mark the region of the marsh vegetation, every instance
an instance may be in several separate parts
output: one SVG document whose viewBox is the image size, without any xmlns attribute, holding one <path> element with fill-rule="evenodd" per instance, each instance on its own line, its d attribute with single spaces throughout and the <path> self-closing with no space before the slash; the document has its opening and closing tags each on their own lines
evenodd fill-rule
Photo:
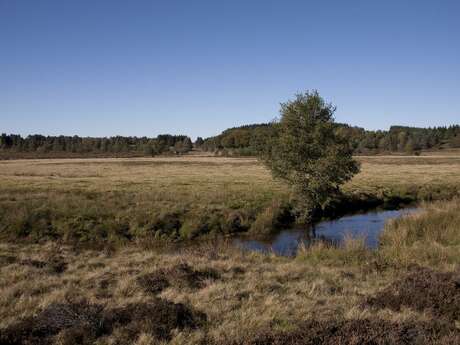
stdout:
<svg viewBox="0 0 460 345">
<path fill-rule="evenodd" d="M 224 242 L 177 250 L 141 250 L 138 246 L 101 250 L 80 249 L 49 242 L 45 244 L 1 244 L 0 249 L 1 274 L 0 279 L 0 337 L 2 344 L 291 344 L 454 344 L 459 342 L 460 278 L 459 266 L 460 236 L 458 229 L 460 202 L 456 200 L 424 205 L 424 211 L 388 223 L 383 233 L 381 248 L 369 251 L 359 239 L 349 239 L 341 248 L 321 243 L 303 248 L 294 259 L 240 251 Z"/>
<path fill-rule="evenodd" d="M 270 233 L 292 221 L 290 214 L 290 193 L 286 185 L 272 179 L 269 172 L 254 158 L 225 158 L 202 156 L 190 156 L 179 158 L 93 159 L 0 161 L 0 233 L 3 238 L 31 242 L 35 241 L 60 240 L 69 243 L 101 243 L 152 242 L 211 237 L 243 232 L 258 234 Z M 380 205 L 393 206 L 403 203 L 425 200 L 449 199 L 458 195 L 460 188 L 460 160 L 455 156 L 397 157 L 379 157 L 360 157 L 361 172 L 343 187 L 345 198 L 332 203 L 327 211 L 331 216 Z"/>
<path fill-rule="evenodd" d="M 460 203 L 457 198 L 460 186 L 460 160 L 457 156 L 381 157 L 359 157 L 361 172 L 343 186 L 343 192 L 354 204 L 346 204 L 351 211 L 357 207 L 422 201 L 420 212 L 387 223 L 377 250 L 370 250 L 361 238 L 349 238 L 339 247 L 320 242 L 300 249 L 295 258 L 241 251 L 225 240 L 226 236 L 242 232 L 257 234 L 275 231 L 289 220 L 289 191 L 286 185 L 272 179 L 268 170 L 255 159 L 200 156 L 163 158 L 29 160 L 0 162 L 0 224 L 3 241 L 0 247 L 0 343 L 5 344 L 282 344 L 411 344 L 456 344 L 460 340 L 458 312 L 460 308 L 459 260 L 460 256 Z M 191 239 L 198 245 L 171 247 L 169 243 Z"/>
</svg>

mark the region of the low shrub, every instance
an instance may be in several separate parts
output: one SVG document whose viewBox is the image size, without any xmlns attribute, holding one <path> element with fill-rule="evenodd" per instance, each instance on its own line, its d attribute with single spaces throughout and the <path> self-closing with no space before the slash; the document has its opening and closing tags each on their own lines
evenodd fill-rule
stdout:
<svg viewBox="0 0 460 345">
<path fill-rule="evenodd" d="M 282 226 L 287 226 L 294 221 L 294 217 L 291 212 L 291 208 L 287 204 L 279 202 L 274 200 L 271 205 L 261 212 L 257 216 L 254 222 L 252 223 L 249 231 L 253 234 L 260 235 L 266 235 L 271 234 L 275 232 Z"/>
<path fill-rule="evenodd" d="M 27 205 L 11 212 L 10 216 L 8 217 L 6 227 L 6 233 L 8 237 L 17 238 L 29 238 L 36 241 L 53 238 L 57 237 L 54 229 L 52 225 L 52 213 L 50 209 L 44 206 L 34 205 Z"/>
<path fill-rule="evenodd" d="M 375 257 L 375 253 L 367 249 L 365 242 L 365 238 L 359 237 L 356 238 L 351 236 L 346 235 L 341 245 L 330 243 L 320 240 L 316 241 L 309 245 L 301 245 L 298 250 L 297 257 L 298 260 L 307 261 L 319 264 L 338 266 L 363 264 L 368 261 L 370 261 Z"/>
<path fill-rule="evenodd" d="M 426 268 L 416 267 L 411 269 L 403 277 L 375 295 L 367 299 L 364 305 L 379 309 L 389 309 L 399 311 L 405 307 L 421 312 L 427 312 L 437 319 L 446 319 L 446 321 L 460 321 L 460 272 L 437 272 Z"/>
<path fill-rule="evenodd" d="M 442 345 L 456 344 L 460 342 L 460 333 L 452 324 L 436 321 L 431 322 L 411 321 L 390 321 L 374 317 L 369 319 L 356 319 L 344 320 L 340 319 L 318 320 L 309 320 L 295 325 L 294 329 L 287 331 L 278 331 L 271 329 L 262 329 L 252 334 L 244 334 L 238 339 L 231 339 L 219 345 L 260 345 L 264 344 L 281 345 L 303 345 L 307 344 L 336 345 L 346 345 L 355 344 L 368 345 L 409 344 Z"/>
<path fill-rule="evenodd" d="M 208 280 L 216 280 L 220 278 L 220 274 L 216 270 L 212 269 L 198 270 L 194 269 L 187 264 L 183 263 L 169 268 L 161 269 L 141 276 L 137 279 L 139 284 L 147 293 L 156 294 L 170 286 L 180 289 L 186 288 L 193 289 L 203 288 Z"/>
<path fill-rule="evenodd" d="M 222 216 L 211 210 L 201 210 L 197 212 L 189 212 L 179 231 L 182 239 L 191 239 L 208 234 L 211 232 L 216 233 L 220 233 L 221 227 L 220 218 L 221 220 Z"/>
<path fill-rule="evenodd" d="M 42 311 L 38 315 L 21 320 L 5 329 L 0 329 L 0 344 L 5 345 L 42 345 L 55 344 L 54 340 L 58 340 L 60 344 L 66 345 L 85 344 L 93 344 L 101 336 L 117 333 L 117 344 L 130 344 L 139 334 L 146 333 L 159 340 L 171 340 L 171 332 L 176 329 L 182 330 L 187 328 L 192 329 L 202 326 L 207 318 L 205 314 L 194 310 L 183 304 L 170 302 L 159 298 L 155 298 L 145 303 L 133 303 L 123 307 L 105 309 L 100 305 L 87 303 L 86 301 L 51 304 Z"/>
<path fill-rule="evenodd" d="M 422 205 L 422 211 L 408 216 L 393 220 L 387 223 L 380 237 L 380 242 L 379 255 L 386 261 L 395 265 L 402 265 L 419 264 L 436 265 L 448 263 L 460 263 L 458 255 L 458 251 L 460 247 L 460 233 L 458 225 L 460 222 L 460 201 L 456 199 L 451 201 L 441 201 L 429 204 Z"/>
<path fill-rule="evenodd" d="M 235 233 L 244 232 L 249 229 L 251 220 L 245 212 L 241 210 L 225 210 L 222 220 L 222 234 L 231 234 Z"/>
</svg>

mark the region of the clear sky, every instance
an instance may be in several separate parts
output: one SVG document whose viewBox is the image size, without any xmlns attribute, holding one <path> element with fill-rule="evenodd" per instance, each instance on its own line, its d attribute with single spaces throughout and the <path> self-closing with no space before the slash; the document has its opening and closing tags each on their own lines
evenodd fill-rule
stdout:
<svg viewBox="0 0 460 345">
<path fill-rule="evenodd" d="M 269 121 L 278 115 L 279 103 L 306 89 L 318 89 L 323 96 L 337 106 L 336 120 L 371 129 L 385 129 L 393 124 L 428 126 L 460 123 L 460 0 L 331 1 L 209 0 L 162 0 L 0 0 L 0 132 L 26 134 L 102 136 L 119 135 L 155 136 L 160 133 L 187 134 L 193 137 L 213 135 L 228 127 Z"/>
</svg>

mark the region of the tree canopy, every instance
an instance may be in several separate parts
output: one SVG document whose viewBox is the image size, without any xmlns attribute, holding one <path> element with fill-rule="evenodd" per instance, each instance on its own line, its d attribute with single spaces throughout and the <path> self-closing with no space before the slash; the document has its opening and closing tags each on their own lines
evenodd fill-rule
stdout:
<svg viewBox="0 0 460 345">
<path fill-rule="evenodd" d="M 298 215 L 301 219 L 309 220 L 315 210 L 324 208 L 328 203 L 339 191 L 339 187 L 345 182 L 351 179 L 359 170 L 359 166 L 352 156 L 353 151 L 347 138 L 337 131 L 333 116 L 335 109 L 331 104 L 326 103 L 317 91 L 307 92 L 296 95 L 295 99 L 281 104 L 281 118 L 274 126 L 275 130 L 274 134 L 260 154 L 261 159 L 271 170 L 274 176 L 287 182 L 292 186 L 298 209 Z"/>
<path fill-rule="evenodd" d="M 0 137 L 0 155 L 7 157 L 21 157 L 21 155 L 42 156 L 46 157 L 61 156 L 65 157 L 70 156 L 116 156 L 155 155 L 167 153 L 184 153 L 192 150 L 192 143 L 190 138 L 184 135 L 172 135 L 166 134 L 160 135 L 155 138 L 141 137 L 125 137 L 121 136 L 96 138 L 92 137 L 66 136 L 54 136 L 30 135 L 24 138 L 19 135 L 12 135 L 2 134 Z M 180 150 L 176 150 L 179 146 Z"/>
<path fill-rule="evenodd" d="M 423 128 L 399 126 L 393 126 L 388 130 L 369 131 L 362 128 L 339 123 L 335 123 L 336 130 L 343 136 L 348 138 L 355 154 L 360 155 L 369 155 L 385 153 L 391 153 L 412 154 L 424 150 L 439 150 L 456 148 L 460 148 L 460 126 L 456 125 L 441 127 Z M 219 135 L 205 139 L 201 147 L 203 150 L 238 156 L 249 155 L 255 156 L 264 143 L 272 134 L 272 130 L 273 124 L 254 124 L 228 129 Z"/>
</svg>

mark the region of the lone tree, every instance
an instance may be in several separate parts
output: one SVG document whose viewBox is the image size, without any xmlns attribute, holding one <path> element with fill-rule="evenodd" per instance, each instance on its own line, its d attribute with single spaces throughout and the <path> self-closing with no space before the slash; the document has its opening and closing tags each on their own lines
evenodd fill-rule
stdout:
<svg viewBox="0 0 460 345">
<path fill-rule="evenodd" d="M 354 176 L 359 170 L 359 164 L 352 158 L 352 149 L 346 138 L 340 135 L 333 117 L 335 110 L 334 106 L 324 101 L 317 91 L 309 91 L 296 95 L 295 99 L 281 104 L 281 117 L 278 122 L 274 122 L 274 135 L 261 153 L 261 160 L 271 169 L 273 176 L 287 181 L 292 187 L 297 215 L 301 221 L 310 221 L 315 212 L 325 208 L 331 200 L 340 193 L 340 186 Z"/>
</svg>

